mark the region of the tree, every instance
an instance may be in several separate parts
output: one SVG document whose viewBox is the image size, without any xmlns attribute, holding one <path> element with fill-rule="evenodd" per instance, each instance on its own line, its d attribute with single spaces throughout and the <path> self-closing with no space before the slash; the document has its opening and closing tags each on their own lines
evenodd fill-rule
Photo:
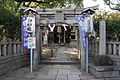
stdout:
<svg viewBox="0 0 120 80">
<path fill-rule="evenodd" d="M 110 36 L 113 40 L 120 41 L 120 13 L 112 13 L 110 14 L 108 19 L 106 19 L 107 27 L 107 33 L 110 35 L 112 36 Z"/>
<path fill-rule="evenodd" d="M 18 37 L 17 36 L 20 34 L 17 34 L 19 29 L 20 29 L 20 17 L 18 16 L 20 16 L 18 12 L 18 8 L 15 1 L 13 0 L 0 0 L 0 26 L 1 24 L 0 29 L 0 38 L 1 40 L 3 36 L 7 36 L 6 37 L 14 39 Z"/>
<path fill-rule="evenodd" d="M 104 2 L 108 5 L 109 5 L 110 8 L 114 10 L 119 10 L 120 12 L 120 0 L 104 0 Z"/>
<path fill-rule="evenodd" d="M 100 10 L 101 11 L 97 11 L 97 13 L 95 13 L 93 17 L 94 25 L 95 30 L 97 34 L 98 37 L 99 35 L 99 23 L 101 20 L 105 20 L 106 22 L 107 37 L 107 40 L 115 40 L 120 41 L 120 13 L 119 12 L 113 13 L 108 12 Z"/>
<path fill-rule="evenodd" d="M 82 0 L 38 0 L 40 1 L 36 0 L 23 0 L 25 1 L 21 0 L 14 0 L 17 1 L 19 5 L 26 6 L 34 7 L 43 8 L 69 8 L 73 6 L 77 8 L 82 8 L 83 6 L 83 4 Z"/>
</svg>

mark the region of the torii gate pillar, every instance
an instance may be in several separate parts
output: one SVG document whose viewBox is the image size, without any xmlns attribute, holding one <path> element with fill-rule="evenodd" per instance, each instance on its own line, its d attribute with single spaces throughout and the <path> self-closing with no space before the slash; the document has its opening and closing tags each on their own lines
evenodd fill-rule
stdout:
<svg viewBox="0 0 120 80">
<path fill-rule="evenodd" d="M 40 48 L 40 39 L 39 41 L 40 37 L 40 16 L 38 15 L 36 15 L 35 19 L 35 23 L 36 33 L 35 31 L 36 36 L 35 34 L 36 40 L 36 49 L 34 50 L 33 59 L 33 70 L 36 71 L 38 70 L 39 62 L 40 58 L 39 60 L 40 56 L 39 58 L 40 54 L 39 52 L 40 52 L 39 46 Z"/>
</svg>

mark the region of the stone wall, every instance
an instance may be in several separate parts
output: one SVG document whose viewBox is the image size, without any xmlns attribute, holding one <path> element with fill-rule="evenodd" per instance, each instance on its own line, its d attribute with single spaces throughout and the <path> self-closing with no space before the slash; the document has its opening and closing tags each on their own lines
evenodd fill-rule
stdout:
<svg viewBox="0 0 120 80">
<path fill-rule="evenodd" d="M 120 42 L 107 42 L 106 45 L 106 51 L 105 55 L 110 57 L 117 65 L 120 65 Z M 91 58 L 92 56 L 90 55 L 100 55 L 99 52 L 99 42 L 97 41 L 91 41 L 93 42 L 89 42 L 88 53 L 89 51 L 89 58 L 93 59 Z"/>
<path fill-rule="evenodd" d="M 18 54 L 13 56 L 9 56 L 1 57 L 0 60 L 0 76 L 10 72 L 11 71 L 16 70 L 14 69 L 19 69 L 19 68 L 29 65 L 29 54 Z"/>
<path fill-rule="evenodd" d="M 115 64 L 120 66 L 120 56 L 113 55 L 109 55 L 109 56 L 115 63 Z"/>
<path fill-rule="evenodd" d="M 101 80 L 120 80 L 120 42 L 107 42 L 106 45 L 106 53 L 103 55 L 106 57 L 103 61 L 103 58 L 100 58 L 100 56 L 104 56 L 100 54 L 99 51 L 99 42 L 93 41 L 95 42 L 89 42 L 89 50 L 88 48 L 89 52 L 88 50 L 89 54 L 89 72 L 91 73 L 97 78 Z M 111 64 L 113 61 L 113 65 L 106 65 L 106 63 L 107 63 Z M 104 61 L 105 60 L 107 61 Z M 105 65 L 102 65 L 103 64 Z"/>
<path fill-rule="evenodd" d="M 29 54 L 27 53 L 28 51 L 28 49 L 24 48 L 21 47 L 21 42 L 0 42 L 0 76 L 8 73 L 11 71 L 18 69 L 25 66 L 29 65 Z"/>
<path fill-rule="evenodd" d="M 120 78 L 120 65 L 116 64 L 117 61 L 120 61 L 120 58 L 113 56 L 109 57 L 111 56 L 107 56 L 107 59 L 106 56 L 105 57 L 106 59 L 100 58 L 100 55 L 93 54 L 89 54 L 89 72 L 95 76 L 97 78 L 101 80 L 119 80 Z"/>
</svg>

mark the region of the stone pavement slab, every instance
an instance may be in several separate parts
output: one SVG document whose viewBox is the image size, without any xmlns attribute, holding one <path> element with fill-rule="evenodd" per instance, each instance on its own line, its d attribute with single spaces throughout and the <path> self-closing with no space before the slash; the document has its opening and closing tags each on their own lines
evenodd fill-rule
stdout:
<svg viewBox="0 0 120 80">
<path fill-rule="evenodd" d="M 76 67 L 76 69 L 73 69 L 70 67 L 74 65 L 59 65 L 57 64 L 58 65 L 53 64 L 51 65 L 38 65 L 42 67 L 39 67 L 39 71 L 35 72 L 33 70 L 32 74 L 29 70 L 29 67 L 25 68 L 22 68 L 12 72 L 6 75 L 7 76 L 0 77 L 0 80 L 72 80 L 72 79 L 74 80 L 74 78 L 76 79 L 80 79 L 80 73 L 79 65 L 75 65 L 74 66 L 78 66 L 78 68 Z M 70 73 L 74 72 L 76 71 L 77 73 L 79 72 L 79 74 L 72 74 Z M 54 69 L 51 67 L 48 66 L 53 66 L 54 68 Z M 77 71 L 78 69 L 79 71 Z"/>
<path fill-rule="evenodd" d="M 89 73 L 81 72 L 81 74 L 80 79 L 83 80 L 100 80 L 102 79 L 98 79 L 94 77 L 94 76 Z"/>
<path fill-rule="evenodd" d="M 58 75 L 70 75 L 71 74 L 70 70 L 66 69 L 58 69 Z"/>
<path fill-rule="evenodd" d="M 62 75 L 58 75 L 56 79 L 57 80 L 68 80 L 67 77 L 68 76 Z"/>
<path fill-rule="evenodd" d="M 68 75 L 68 80 L 80 80 L 80 75 L 74 75 L 70 74 L 72 75 Z"/>
</svg>

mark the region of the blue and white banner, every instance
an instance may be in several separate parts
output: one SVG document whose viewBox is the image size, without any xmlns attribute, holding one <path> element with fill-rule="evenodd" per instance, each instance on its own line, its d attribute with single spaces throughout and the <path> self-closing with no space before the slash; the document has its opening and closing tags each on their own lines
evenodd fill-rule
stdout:
<svg viewBox="0 0 120 80">
<path fill-rule="evenodd" d="M 27 26 L 26 19 L 27 21 L 27 16 L 22 16 L 21 31 L 21 38 L 22 44 L 21 42 L 21 47 L 28 47 L 28 35 L 29 35 L 26 30 Z"/>
<path fill-rule="evenodd" d="M 85 30 L 84 21 L 85 17 L 81 16 L 77 16 L 77 21 L 78 25 L 81 38 L 83 46 L 84 49 L 86 46 L 86 41 Z"/>
</svg>

